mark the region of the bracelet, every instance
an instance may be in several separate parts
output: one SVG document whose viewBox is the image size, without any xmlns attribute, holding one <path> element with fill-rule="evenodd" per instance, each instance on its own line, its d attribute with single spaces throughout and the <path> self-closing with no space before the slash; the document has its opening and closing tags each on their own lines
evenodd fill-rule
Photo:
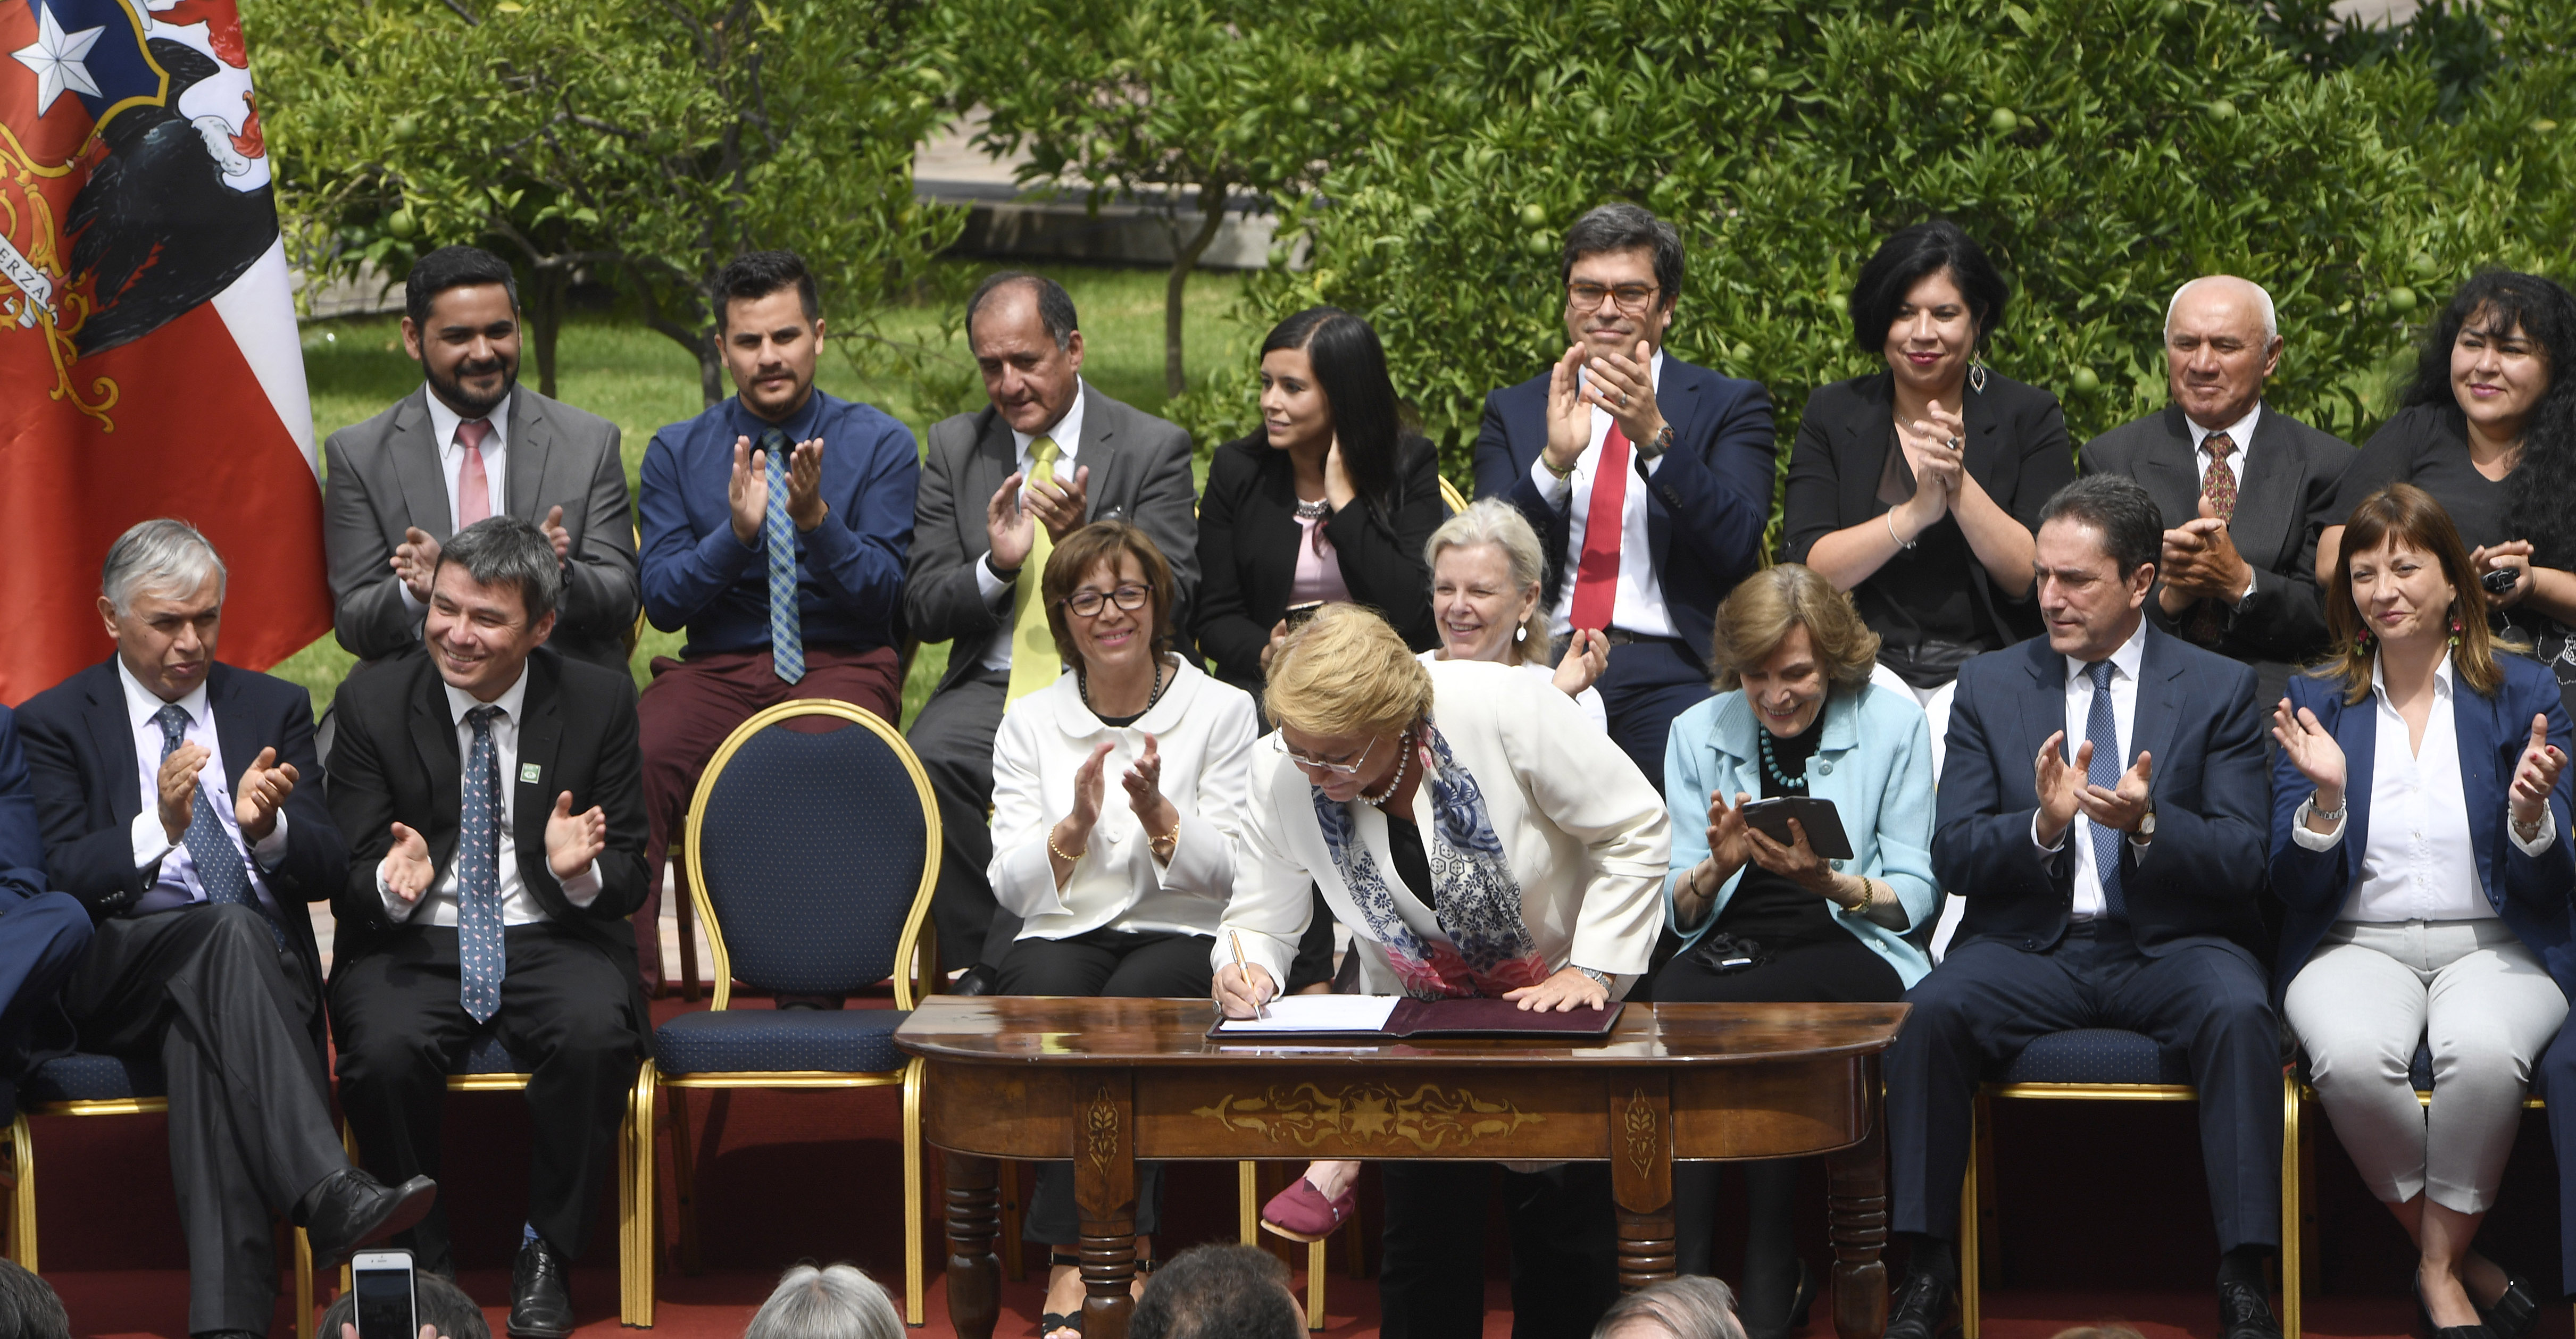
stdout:
<svg viewBox="0 0 2576 1339">
<path fill-rule="evenodd" d="M 1875 892 L 1866 876 L 1857 876 L 1861 891 L 1861 897 L 1857 902 L 1845 904 L 1836 898 L 1836 905 L 1847 914 L 1856 914 L 1868 907 L 1875 898 Z"/>
<path fill-rule="evenodd" d="M 1177 841 L 1181 828 L 1181 821 L 1176 818 L 1175 825 L 1169 833 L 1156 836 L 1149 836 L 1149 847 L 1167 858 L 1176 850 Z"/>
<path fill-rule="evenodd" d="M 1910 551 L 1916 549 L 1919 541 L 1907 541 L 1898 534 L 1893 525 L 1892 511 L 1882 514 L 1882 518 L 1891 537 L 1899 545 L 1901 549 Z"/>
<path fill-rule="evenodd" d="M 1081 852 L 1066 853 L 1057 846 L 1055 838 L 1055 829 L 1052 825 L 1047 832 L 1047 844 L 1051 854 L 1071 865 L 1087 854 L 1087 844 Z"/>
<path fill-rule="evenodd" d="M 1547 460 L 1543 452 L 1540 458 L 1541 464 L 1559 481 L 1570 479 L 1575 471 L 1575 466 L 1571 464 L 1561 470 Z"/>
<path fill-rule="evenodd" d="M 2348 794 L 2343 803 L 2339 803 L 2338 807 L 2331 811 L 2323 810 L 2316 805 L 2313 791 L 2309 806 L 2311 816 L 2332 823 L 2343 822 L 2348 804 Z"/>
</svg>

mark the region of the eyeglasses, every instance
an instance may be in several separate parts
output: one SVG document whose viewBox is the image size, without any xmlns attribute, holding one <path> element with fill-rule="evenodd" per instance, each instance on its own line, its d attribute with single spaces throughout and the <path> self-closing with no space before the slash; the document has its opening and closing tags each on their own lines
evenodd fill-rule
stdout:
<svg viewBox="0 0 2576 1339">
<path fill-rule="evenodd" d="M 1121 610 L 1132 612 L 1144 607 L 1150 597 L 1150 589 L 1139 585 L 1121 585 L 1106 595 L 1094 590 L 1081 590 L 1060 602 L 1073 614 L 1084 617 L 1093 617 L 1100 613 L 1105 602 L 1113 602 Z"/>
<path fill-rule="evenodd" d="M 1311 757 L 1288 747 L 1283 734 L 1274 732 L 1270 737 L 1273 748 L 1298 766 L 1311 770 L 1323 771 L 1345 776 L 1356 774 L 1361 769 L 1374 746 L 1374 737 L 1367 743 L 1356 757 L 1347 762 L 1328 761 Z"/>
<path fill-rule="evenodd" d="M 1589 282 L 1578 281 L 1567 284 L 1569 307 L 1579 311 L 1596 309 L 1607 299 L 1614 299 L 1621 310 L 1634 314 L 1642 314 L 1659 292 L 1658 286 L 1635 283 L 1607 286 Z"/>
</svg>

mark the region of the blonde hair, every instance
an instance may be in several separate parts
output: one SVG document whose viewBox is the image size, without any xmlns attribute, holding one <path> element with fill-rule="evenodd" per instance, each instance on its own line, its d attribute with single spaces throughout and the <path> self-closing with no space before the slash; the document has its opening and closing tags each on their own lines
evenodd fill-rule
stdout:
<svg viewBox="0 0 2576 1339">
<path fill-rule="evenodd" d="M 1820 667 L 1832 687 L 1856 691 L 1869 681 L 1881 638 L 1862 621 L 1850 597 L 1805 565 L 1790 563 L 1759 571 L 1744 579 L 1717 609 L 1711 659 L 1717 692 L 1739 689 L 1744 671 L 1760 664 L 1774 653 L 1793 627 L 1807 627 Z"/>
<path fill-rule="evenodd" d="M 1317 737 L 1393 734 L 1430 713 L 1434 691 L 1428 672 L 1387 622 L 1372 610 L 1353 604 L 1333 603 L 1323 606 L 1274 653 L 1263 697 L 1265 709 L 1274 722 Z"/>
<path fill-rule="evenodd" d="M 1489 544 L 1501 548 L 1506 556 L 1511 581 L 1516 593 L 1527 593 L 1540 586 L 1544 575 L 1544 557 L 1537 534 L 1517 508 L 1495 497 L 1477 501 L 1449 518 L 1431 534 L 1424 551 L 1426 568 L 1435 574 L 1440 554 L 1451 547 L 1469 548 Z M 1548 637 L 1547 603 L 1543 595 L 1520 626 L 1525 656 L 1544 660 Z"/>
</svg>

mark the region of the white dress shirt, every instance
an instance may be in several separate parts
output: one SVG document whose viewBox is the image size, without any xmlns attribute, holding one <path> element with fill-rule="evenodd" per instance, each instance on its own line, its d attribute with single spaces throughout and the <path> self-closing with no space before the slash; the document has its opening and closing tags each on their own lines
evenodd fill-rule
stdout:
<svg viewBox="0 0 2576 1339">
<path fill-rule="evenodd" d="M 2376 724 L 2369 803 L 2374 818 L 2339 920 L 2387 922 L 2483 919 L 2497 916 L 2481 885 L 2459 760 L 2455 710 L 2456 684 L 2452 657 L 2446 652 L 2435 671 L 2435 694 L 2420 743 L 2410 750 L 2408 725 L 2391 702 L 2380 663 L 2375 657 L 2371 687 Z M 2292 839 L 2307 850 L 2326 852 L 2345 838 L 2344 821 L 2323 835 L 2309 829 L 2313 796 L 2293 814 Z M 2527 842 L 2507 824 L 2510 837 L 2527 855 L 2542 855 L 2554 841 L 2554 812 L 2545 809 L 2539 833 Z"/>
<path fill-rule="evenodd" d="M 465 449 L 456 439 L 456 429 L 464 420 L 431 390 L 426 395 L 433 437 L 438 446 L 441 477 L 447 494 L 449 535 L 453 535 L 461 527 L 457 483 Z M 491 429 L 480 448 L 486 474 L 491 515 L 505 514 L 507 427 L 514 391 L 507 393 L 486 419 Z M 397 582 L 397 589 L 408 613 L 417 617 L 427 606 L 413 595 L 408 583 Z"/>
<path fill-rule="evenodd" d="M 161 911 L 208 900 L 188 847 L 167 837 L 159 816 L 158 778 L 166 735 L 155 717 L 165 705 L 178 705 L 190 718 L 182 742 L 198 744 L 211 755 L 198 773 L 198 783 L 236 851 L 244 845 L 206 686 L 202 683 L 175 704 L 168 704 L 141 685 L 119 658 L 117 666 L 136 746 L 142 806 L 129 832 L 135 869 L 148 872 L 158 865 L 153 884 L 135 904 L 135 914 Z M 253 893 L 272 914 L 280 909 L 260 874 L 281 862 L 287 849 L 288 815 L 281 809 L 271 834 L 251 848 L 246 868 Z"/>
<path fill-rule="evenodd" d="M 1126 727 L 1107 726 L 1082 702 L 1079 676 L 1067 673 L 1009 706 L 997 734 L 994 752 L 993 856 L 987 874 L 998 903 L 1025 918 L 1019 938 L 1062 939 L 1105 927 L 1123 931 L 1212 935 L 1235 883 L 1237 850 L 1247 815 L 1249 773 L 1260 726 L 1251 696 L 1175 657 L 1176 675 L 1150 710 Z M 1049 834 L 1073 808 L 1075 776 L 1097 744 L 1113 745 L 1104 762 L 1100 815 L 1065 885 L 1058 889 L 1048 849 Z M 1162 790 L 1179 817 L 1178 839 L 1168 864 L 1153 858 L 1149 835 L 1131 808 L 1119 779 L 1143 751 L 1147 734 L 1155 736 Z"/>
<path fill-rule="evenodd" d="M 2112 671 L 2110 688 L 2121 772 L 2133 763 L 2134 721 L 2146 628 L 2143 619 L 2127 640 L 2110 655 Z M 2044 862 L 2063 849 L 2070 834 L 2076 839 L 2072 916 L 2080 921 L 2105 914 L 2106 907 L 2099 873 L 2095 868 L 2091 821 L 2080 809 L 2054 846 L 2038 843 L 2038 815 L 2034 812 L 2032 838 Z M 2095 690 L 2086 662 L 2062 656 L 2067 674 L 2065 692 L 2065 755 L 2071 768 L 2082 744 L 2088 740 L 2092 700 Z"/>
<path fill-rule="evenodd" d="M 1670 638 L 1677 634 L 1652 566 L 1646 487 L 1634 474 L 1638 443 L 1631 443 L 1630 475 L 1622 495 L 1621 555 L 1614 597 L 1611 625 L 1635 634 Z M 1559 479 L 1546 465 L 1544 453 L 1532 463 L 1531 476 L 1549 505 L 1567 509 L 1569 520 L 1566 561 L 1569 573 L 1580 564 L 1593 490 L 1607 434 L 1615 420 L 1607 410 L 1592 406 L 1590 440 L 1567 479 Z M 1571 582 L 1568 598 L 1560 601 L 1550 620 L 1551 637 L 1563 637 L 1571 631 Z M 1653 354 L 1649 378 L 1659 390 L 1665 356 L 1660 348 Z M 1643 465 L 1649 479 L 1662 464 L 1661 456 Z"/>
<path fill-rule="evenodd" d="M 1085 387 L 1078 377 L 1069 408 L 1056 422 L 1035 435 L 1012 430 L 1015 453 L 1015 471 L 1025 478 L 1034 467 L 1033 444 L 1038 436 L 1051 437 L 1059 452 L 1053 469 L 1058 480 L 1070 480 L 1079 451 Z M 972 565 L 978 591 L 1001 614 L 1002 626 L 993 634 L 980 663 L 988 671 L 1007 671 L 1012 659 L 1011 604 L 1016 582 L 1003 580 L 992 571 L 989 554 Z M 1024 566 L 1020 579 L 1038 581 L 1041 574 Z M 1022 505 L 1026 505 L 1027 485 L 1023 482 Z"/>
<path fill-rule="evenodd" d="M 450 685 L 443 686 L 457 738 L 460 767 L 472 760 L 473 731 L 465 716 L 477 706 L 490 705 L 501 709 L 490 725 L 502 812 L 496 815 L 498 891 L 502 902 L 504 926 L 549 920 L 549 913 L 526 887 L 516 851 L 514 813 L 518 789 L 517 748 L 528 675 L 524 664 L 518 679 L 489 705 Z M 377 887 L 390 920 L 448 927 L 456 926 L 462 859 L 454 859 L 428 892 L 408 906 L 390 887 L 385 871 L 394 857 L 389 852 L 377 870 Z M 575 907 L 586 907 L 601 893 L 601 876 L 595 859 L 588 869 L 559 883 L 565 896 Z"/>
</svg>

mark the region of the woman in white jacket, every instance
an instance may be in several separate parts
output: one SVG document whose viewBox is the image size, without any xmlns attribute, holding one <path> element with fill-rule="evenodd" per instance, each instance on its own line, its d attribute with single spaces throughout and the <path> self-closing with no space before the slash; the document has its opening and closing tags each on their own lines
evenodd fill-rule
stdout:
<svg viewBox="0 0 2576 1339">
<path fill-rule="evenodd" d="M 1070 672 L 1010 706 L 995 738 L 993 858 L 987 873 L 998 902 L 1025 920 L 997 970 L 1001 994 L 1106 997 L 1205 997 L 1214 931 L 1233 888 L 1258 714 L 1248 694 L 1212 679 L 1170 650 L 1174 584 L 1168 563 L 1142 529 L 1105 520 L 1069 535 L 1047 558 L 1040 592 L 1059 652 Z M 1070 1248 L 1079 1237 L 1071 1165 L 1043 1166 L 1026 1222 L 1025 1238 L 1051 1247 L 1050 1291 L 1040 1334 L 1052 1339 L 1079 1332 L 1082 1286 Z M 1139 1258 L 1149 1258 L 1161 1190 L 1160 1168 L 1146 1163 L 1138 1190 Z"/>
</svg>

